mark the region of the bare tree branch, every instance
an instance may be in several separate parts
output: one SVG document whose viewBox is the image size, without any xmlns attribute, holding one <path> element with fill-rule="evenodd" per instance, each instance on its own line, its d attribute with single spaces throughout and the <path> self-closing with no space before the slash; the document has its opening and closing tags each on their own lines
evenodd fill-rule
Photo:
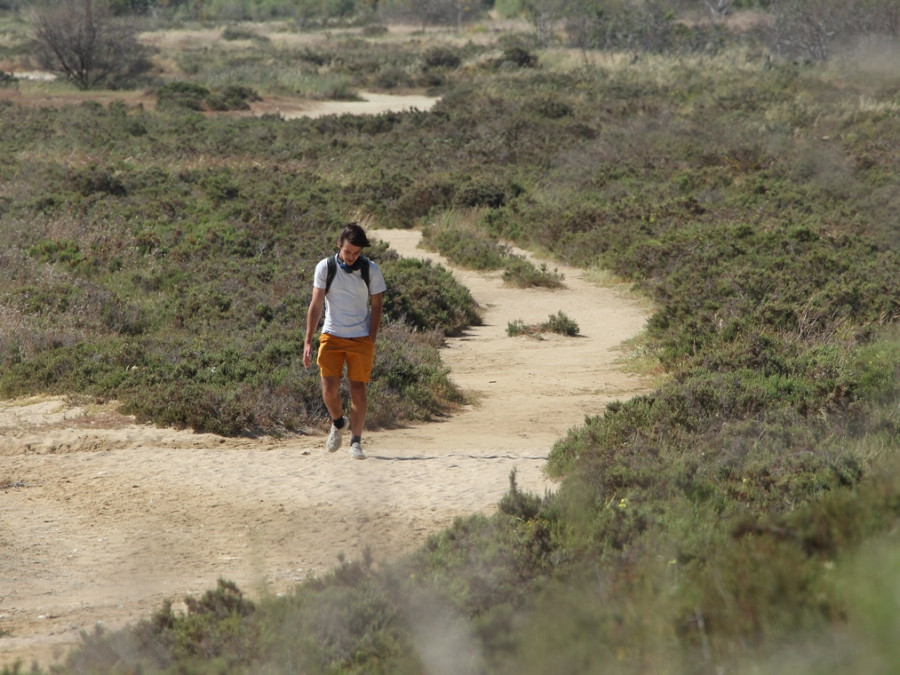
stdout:
<svg viewBox="0 0 900 675">
<path fill-rule="evenodd" d="M 107 81 L 113 76 L 129 72 L 137 61 L 143 58 L 143 50 L 137 42 L 136 32 L 127 21 L 113 17 L 105 0 L 65 0 L 61 5 L 35 13 L 34 28 L 36 56 L 41 67 L 60 74 L 71 80 L 81 89 L 89 89 Z"/>
</svg>

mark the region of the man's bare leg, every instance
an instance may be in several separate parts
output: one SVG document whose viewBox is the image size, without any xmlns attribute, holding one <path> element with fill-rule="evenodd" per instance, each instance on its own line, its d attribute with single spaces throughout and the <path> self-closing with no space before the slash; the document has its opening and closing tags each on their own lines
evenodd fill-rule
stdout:
<svg viewBox="0 0 900 675">
<path fill-rule="evenodd" d="M 367 412 L 367 383 L 353 381 L 349 381 L 351 404 L 350 410 L 351 428 L 351 432 L 354 437 L 361 436 L 364 428 Z"/>
<path fill-rule="evenodd" d="M 323 400 L 332 419 L 340 419 L 342 415 L 343 406 L 340 394 L 340 376 L 326 377 L 321 378 Z"/>
</svg>

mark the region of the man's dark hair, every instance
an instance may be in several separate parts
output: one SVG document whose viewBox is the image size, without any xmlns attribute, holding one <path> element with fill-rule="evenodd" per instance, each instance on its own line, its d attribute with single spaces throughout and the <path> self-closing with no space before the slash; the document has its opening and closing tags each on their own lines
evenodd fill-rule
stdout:
<svg viewBox="0 0 900 675">
<path fill-rule="evenodd" d="M 341 232 L 338 241 L 339 247 L 345 242 L 349 242 L 352 246 L 366 247 L 371 246 L 364 230 L 357 222 L 352 222 L 344 226 Z"/>
</svg>

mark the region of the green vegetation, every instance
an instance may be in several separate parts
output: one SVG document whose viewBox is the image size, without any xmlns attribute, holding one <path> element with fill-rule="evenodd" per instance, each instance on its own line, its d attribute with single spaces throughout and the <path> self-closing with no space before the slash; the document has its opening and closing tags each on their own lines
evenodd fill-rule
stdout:
<svg viewBox="0 0 900 675">
<path fill-rule="evenodd" d="M 513 253 L 509 246 L 500 244 L 483 229 L 469 221 L 465 213 L 461 214 L 458 209 L 452 208 L 446 211 L 428 211 L 435 216 L 423 227 L 423 240 L 426 247 L 437 250 L 455 265 L 481 270 L 503 270 L 503 281 L 518 288 L 538 287 L 555 288 L 562 286 L 563 276 L 555 270 L 550 271 L 544 263 L 538 268 L 524 257 Z M 471 194 L 471 186 L 463 185 L 456 194 L 466 200 Z M 495 210 L 506 202 L 502 196 L 493 202 Z M 449 194 L 454 194 L 455 188 L 448 184 L 445 188 Z M 482 205 L 478 202 L 467 206 Z"/>
<path fill-rule="evenodd" d="M 150 110 L 92 103 L 50 109 L 1 104 L 0 143 L 4 156 L 0 202 L 0 393 L 79 392 L 118 399 L 142 418 L 225 433 L 298 429 L 323 417 L 313 379 L 298 366 L 312 264 L 333 245 L 336 225 L 360 213 L 378 224 L 428 227 L 439 250 L 483 268 L 502 269 L 507 262 L 500 241 L 549 252 L 571 265 L 605 267 L 654 300 L 645 347 L 663 363 L 668 376 L 653 393 L 611 405 L 557 442 L 547 464 L 560 489 L 543 497 L 520 493 L 513 477 L 496 515 L 462 518 L 403 561 L 342 561 L 332 574 L 299 585 L 292 597 L 249 602 L 227 581 L 177 615 L 168 606 L 132 629 L 88 636 L 61 672 L 438 672 L 449 662 L 458 672 L 533 673 L 892 672 L 900 661 L 895 636 L 900 506 L 900 254 L 898 250 L 900 103 L 896 36 L 885 36 L 877 59 L 868 59 L 863 44 L 833 44 L 825 64 L 785 60 L 767 51 L 757 28 L 738 34 L 654 15 L 643 34 L 611 31 L 612 47 L 631 35 L 642 49 L 600 52 L 589 39 L 541 47 L 529 36 L 502 36 L 486 47 L 446 40 L 460 61 L 432 51 L 423 70 L 423 43 L 394 40 L 389 29 L 343 39 L 327 36 L 308 53 L 329 56 L 327 72 L 359 87 L 371 87 L 388 62 L 444 94 L 433 111 L 291 120 L 205 115 L 190 109 Z M 458 402 L 434 347 L 478 318 L 471 299 L 439 266 L 405 261 L 375 246 L 391 289 L 373 419 L 425 417 Z M 194 57 L 193 83 L 208 86 L 204 60 Z M 253 81 L 263 99 L 273 91 Z"/>
<path fill-rule="evenodd" d="M 235 85 L 229 85 L 221 92 L 215 94 L 205 87 L 194 83 L 176 81 L 164 85 L 157 90 L 157 106 L 162 109 L 179 109 L 201 111 L 219 111 L 250 110 L 249 103 L 262 100 L 253 88 Z"/>
<path fill-rule="evenodd" d="M 512 337 L 520 335 L 526 335 L 534 337 L 540 337 L 540 334 L 546 332 L 556 333 L 561 335 L 573 337 L 578 335 L 580 331 L 578 324 L 564 313 L 560 310 L 555 315 L 551 314 L 546 322 L 539 324 L 526 325 L 522 320 L 515 320 L 509 323 L 507 329 L 507 334 Z"/>
</svg>

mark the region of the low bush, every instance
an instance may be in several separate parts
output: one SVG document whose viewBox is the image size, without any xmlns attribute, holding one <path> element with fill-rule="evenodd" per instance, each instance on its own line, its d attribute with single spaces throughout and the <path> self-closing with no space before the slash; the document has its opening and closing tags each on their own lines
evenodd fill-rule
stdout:
<svg viewBox="0 0 900 675">
<path fill-rule="evenodd" d="M 469 325 L 480 325 L 481 321 L 475 302 L 468 290 L 456 282 L 451 273 L 444 268 L 426 261 L 411 258 L 400 260 L 384 270 L 389 289 L 384 299 L 384 317 L 401 322 L 418 331 L 436 331 L 446 336 L 458 335 Z"/>
<path fill-rule="evenodd" d="M 550 315 L 547 322 L 542 325 L 547 331 L 567 336 L 573 337 L 579 335 L 580 331 L 578 324 L 564 313 L 560 310 L 555 314 Z"/>
<path fill-rule="evenodd" d="M 522 335 L 527 335 L 533 337 L 540 337 L 541 333 L 550 332 L 572 337 L 577 336 L 580 331 L 578 324 L 563 312 L 559 311 L 556 315 L 551 314 L 545 323 L 527 325 L 521 320 L 515 320 L 509 323 L 507 329 L 507 335 L 511 337 Z"/>
<path fill-rule="evenodd" d="M 472 269 L 483 270 L 503 269 L 503 281 L 519 288 L 536 287 L 558 288 L 562 286 L 563 276 L 555 270 L 551 272 L 545 264 L 536 267 L 524 257 L 512 253 L 510 247 L 497 242 L 481 230 L 460 220 L 458 212 L 447 212 L 436 218 L 423 228 L 423 241 L 428 247 L 438 251 L 452 263 Z"/>
<path fill-rule="evenodd" d="M 203 110 L 205 101 L 211 92 L 204 86 L 182 81 L 169 83 L 157 89 L 157 106 L 161 108 L 180 109 L 180 108 L 197 111 Z"/>
<path fill-rule="evenodd" d="M 462 59 L 458 51 L 448 46 L 434 46 L 425 50 L 422 56 L 423 68 L 457 68 L 461 64 Z"/>
<path fill-rule="evenodd" d="M 206 103 L 211 110 L 218 111 L 250 110 L 250 102 L 257 102 L 262 100 L 255 90 L 247 86 L 233 85 L 229 85 L 220 94 L 213 94 L 206 98 Z"/>
<path fill-rule="evenodd" d="M 248 86 L 238 85 L 228 85 L 220 92 L 214 93 L 204 86 L 188 82 L 173 82 L 162 86 L 157 91 L 157 106 L 163 109 L 175 110 L 184 109 L 195 111 L 211 110 L 216 111 L 249 110 L 249 103 L 262 100 L 253 88 Z"/>
<path fill-rule="evenodd" d="M 538 64 L 538 59 L 537 55 L 520 46 L 512 46 L 504 49 L 502 58 L 497 63 L 510 63 L 520 68 L 535 68 Z"/>
<path fill-rule="evenodd" d="M 445 219 L 430 223 L 423 228 L 423 243 L 428 247 L 439 252 L 452 263 L 471 269 L 484 270 L 502 269 L 511 255 L 508 247 L 499 244 L 474 228 L 465 226 L 459 227 L 452 223 L 449 217 Z"/>
<path fill-rule="evenodd" d="M 556 270 L 550 271 L 547 265 L 543 263 L 537 268 L 529 260 L 519 256 L 511 256 L 504 267 L 503 276 L 504 282 L 519 288 L 537 287 L 556 288 L 563 286 L 564 276 Z"/>
</svg>

